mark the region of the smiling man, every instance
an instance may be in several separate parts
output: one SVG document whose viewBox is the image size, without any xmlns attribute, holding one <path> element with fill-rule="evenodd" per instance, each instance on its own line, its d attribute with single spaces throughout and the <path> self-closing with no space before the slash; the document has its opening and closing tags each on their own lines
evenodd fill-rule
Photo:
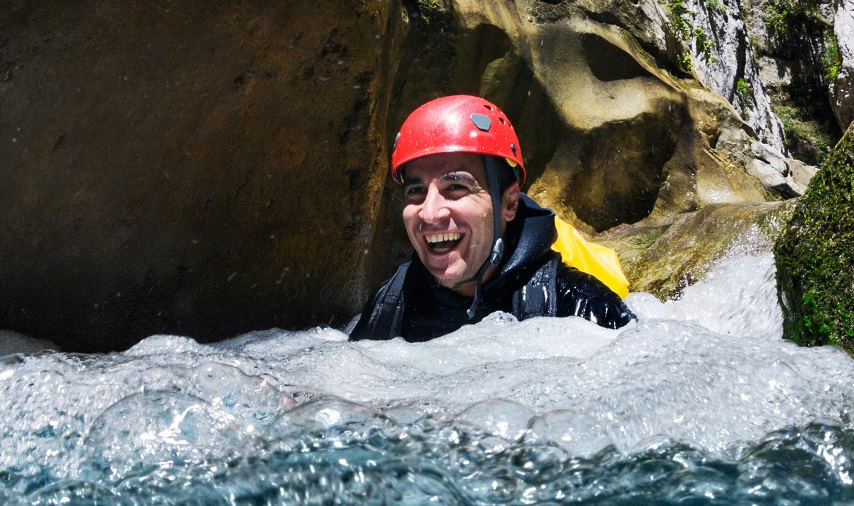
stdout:
<svg viewBox="0 0 854 506">
<path fill-rule="evenodd" d="M 403 338 L 410 342 L 426 341 L 473 323 L 498 310 L 514 314 L 519 320 L 535 316 L 580 316 L 608 328 L 620 328 L 635 317 L 618 296 L 595 277 L 563 264 L 559 253 L 550 250 L 557 236 L 553 211 L 542 208 L 519 190 L 526 177 L 520 147 L 513 127 L 498 107 L 479 97 L 456 95 L 433 100 L 416 109 L 403 124 L 393 147 L 391 177 L 404 187 L 403 221 L 414 252 L 412 261 L 402 266 L 370 299 L 350 335 L 351 340 Z"/>
</svg>

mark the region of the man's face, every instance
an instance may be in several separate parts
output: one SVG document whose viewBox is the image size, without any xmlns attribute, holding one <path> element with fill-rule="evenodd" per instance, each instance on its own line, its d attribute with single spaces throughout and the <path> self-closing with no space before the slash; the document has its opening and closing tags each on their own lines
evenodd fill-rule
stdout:
<svg viewBox="0 0 854 506">
<path fill-rule="evenodd" d="M 426 156 L 409 162 L 405 168 L 403 221 L 409 238 L 422 263 L 440 284 L 467 296 L 473 295 L 477 272 L 490 255 L 493 238 L 492 200 L 489 193 L 482 156 L 468 153 L 449 153 Z M 504 194 L 502 200 L 502 233 L 505 224 L 514 218 L 518 204 L 519 185 L 514 183 Z M 492 272 L 488 271 L 483 280 L 488 279 Z"/>
</svg>

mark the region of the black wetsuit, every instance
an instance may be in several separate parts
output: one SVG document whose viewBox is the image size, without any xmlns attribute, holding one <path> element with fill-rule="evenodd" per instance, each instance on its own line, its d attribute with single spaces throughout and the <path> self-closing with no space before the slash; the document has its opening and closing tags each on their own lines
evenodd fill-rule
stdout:
<svg viewBox="0 0 854 506">
<path fill-rule="evenodd" d="M 541 207 L 522 193 L 516 218 L 507 224 L 504 236 L 506 243 L 505 260 L 497 274 L 482 286 L 482 298 L 473 318 L 469 318 L 467 312 L 473 300 L 438 284 L 416 256 L 377 290 L 366 305 L 357 324 L 350 334 L 350 340 L 373 339 L 385 340 L 400 336 L 410 342 L 426 341 L 454 331 L 466 324 L 476 323 L 495 311 L 511 313 L 521 320 L 535 316 L 580 316 L 607 328 L 619 328 L 635 318 L 620 297 L 595 277 L 563 264 L 558 253 L 550 249 L 557 236 L 553 211 Z"/>
</svg>

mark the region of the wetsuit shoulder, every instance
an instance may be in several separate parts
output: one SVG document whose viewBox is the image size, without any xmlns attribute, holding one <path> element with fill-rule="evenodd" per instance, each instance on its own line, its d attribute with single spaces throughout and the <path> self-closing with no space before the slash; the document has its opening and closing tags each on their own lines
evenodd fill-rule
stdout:
<svg viewBox="0 0 854 506">
<path fill-rule="evenodd" d="M 406 263 L 400 266 L 395 274 L 380 286 L 368 300 L 364 307 L 358 322 L 350 333 L 349 340 L 354 341 L 366 339 L 375 340 L 387 340 L 400 335 L 403 314 L 405 305 L 403 289 L 410 263 Z"/>
</svg>

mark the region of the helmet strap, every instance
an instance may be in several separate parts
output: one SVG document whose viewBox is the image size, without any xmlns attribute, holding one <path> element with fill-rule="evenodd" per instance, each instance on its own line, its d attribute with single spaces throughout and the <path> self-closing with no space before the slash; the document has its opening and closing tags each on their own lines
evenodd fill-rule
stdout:
<svg viewBox="0 0 854 506">
<path fill-rule="evenodd" d="M 487 155 L 484 159 L 486 177 L 488 189 L 491 197 L 493 210 L 493 241 L 489 257 L 480 268 L 476 277 L 476 284 L 472 306 L 467 310 L 467 314 L 470 320 L 474 317 L 478 305 L 480 301 L 482 280 L 487 269 L 491 266 L 498 266 L 503 258 L 504 250 L 504 242 L 501 236 L 501 225 L 502 195 L 500 194 L 499 181 L 495 157 Z"/>
</svg>

